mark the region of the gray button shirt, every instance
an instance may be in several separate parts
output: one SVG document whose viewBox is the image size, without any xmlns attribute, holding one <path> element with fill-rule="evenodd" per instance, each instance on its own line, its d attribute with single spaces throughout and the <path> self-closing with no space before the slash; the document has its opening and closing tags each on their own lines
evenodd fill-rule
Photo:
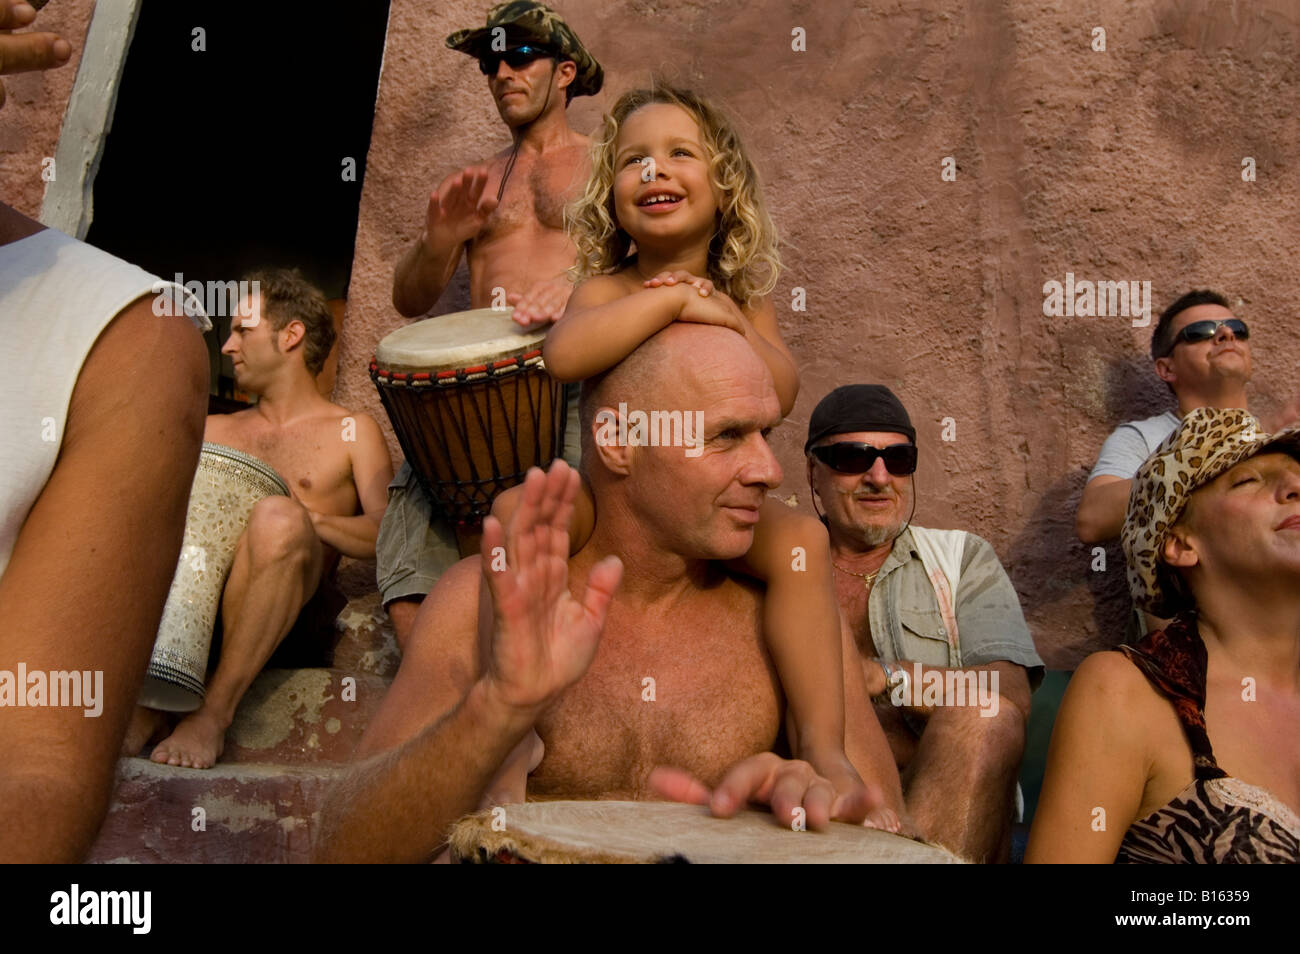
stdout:
<svg viewBox="0 0 1300 954">
<path fill-rule="evenodd" d="M 1026 667 L 1032 690 L 1042 681 L 1044 665 L 1035 648 L 1016 593 L 991 544 L 973 533 L 967 533 L 954 605 L 960 644 L 952 648 L 933 588 L 913 541 L 910 528 L 898 536 L 880 571 L 869 598 L 869 616 L 877 656 L 886 661 L 906 660 L 937 667 L 974 667 L 1005 660 Z"/>
</svg>

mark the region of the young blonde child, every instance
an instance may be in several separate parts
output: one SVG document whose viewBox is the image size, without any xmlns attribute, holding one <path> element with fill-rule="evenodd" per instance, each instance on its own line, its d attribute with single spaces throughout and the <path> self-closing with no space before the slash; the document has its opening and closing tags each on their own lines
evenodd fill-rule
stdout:
<svg viewBox="0 0 1300 954">
<path fill-rule="evenodd" d="M 756 174 L 730 122 L 704 99 L 687 91 L 659 86 L 625 93 L 614 106 L 593 146 L 592 174 L 585 192 L 570 211 L 580 279 L 565 313 L 549 333 L 543 349 L 547 370 L 560 381 L 583 380 L 612 368 L 653 335 L 676 320 L 721 325 L 743 334 L 771 371 L 783 417 L 793 408 L 799 384 L 793 359 L 782 341 L 769 295 L 776 283 L 779 264 L 774 227 L 762 203 Z M 827 533 L 822 523 L 769 501 L 764 504 L 751 548 L 733 567 L 767 583 L 763 634 L 787 696 L 790 750 L 835 784 L 837 796 L 861 795 L 862 781 L 844 753 L 845 711 L 840 619 L 834 591 Z M 542 759 L 541 741 L 531 734 L 509 759 L 489 791 L 488 801 L 523 800 L 527 773 Z M 594 502 L 585 486 L 577 501 L 570 537 L 573 553 L 582 548 L 595 524 Z M 517 505 L 517 492 L 509 491 L 498 498 L 493 511 L 505 523 Z M 870 813 L 869 824 L 898 830 L 898 818 L 886 809 Z"/>
</svg>

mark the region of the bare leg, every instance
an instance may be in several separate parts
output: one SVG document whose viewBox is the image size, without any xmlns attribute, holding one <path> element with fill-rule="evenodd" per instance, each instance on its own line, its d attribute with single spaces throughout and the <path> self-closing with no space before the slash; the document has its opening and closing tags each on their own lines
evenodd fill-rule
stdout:
<svg viewBox="0 0 1300 954">
<path fill-rule="evenodd" d="M 121 756 L 132 757 L 139 755 L 141 751 L 166 728 L 167 718 L 164 712 L 136 705 L 121 750 Z"/>
<path fill-rule="evenodd" d="M 323 549 L 304 507 L 286 497 L 266 497 L 256 505 L 240 541 L 223 596 L 223 642 L 219 664 L 209 683 L 203 705 L 181 721 L 171 735 L 156 747 L 151 757 L 156 762 L 199 768 L 211 767 L 222 752 L 225 734 L 231 723 L 240 700 L 275 649 L 291 628 L 299 612 L 319 583 L 323 565 Z"/>
<path fill-rule="evenodd" d="M 922 836 L 972 860 L 983 862 L 1008 862 L 1014 791 L 1024 744 L 1025 720 L 1015 705 L 1002 705 L 993 717 L 982 717 L 977 707 L 950 707 L 937 709 L 929 720 L 914 754 L 902 776 L 908 809 Z"/>
<path fill-rule="evenodd" d="M 394 627 L 395 635 L 399 650 L 404 651 L 415 623 L 422 601 L 413 597 L 395 599 L 386 605 L 386 609 Z"/>
</svg>

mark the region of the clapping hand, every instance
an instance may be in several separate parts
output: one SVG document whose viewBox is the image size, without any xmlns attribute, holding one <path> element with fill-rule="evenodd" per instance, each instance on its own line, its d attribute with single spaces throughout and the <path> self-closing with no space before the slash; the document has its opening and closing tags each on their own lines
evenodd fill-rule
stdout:
<svg viewBox="0 0 1300 954">
<path fill-rule="evenodd" d="M 488 176 L 487 166 L 473 166 L 447 177 L 430 196 L 426 216 L 426 240 L 436 246 L 457 246 L 475 237 L 483 228 L 488 218 L 497 206 L 496 197 L 484 194 Z"/>
<path fill-rule="evenodd" d="M 525 478 L 523 497 L 506 529 L 494 516 L 485 518 L 481 549 L 484 582 L 493 598 L 493 626 L 484 673 L 498 699 L 514 709 L 538 712 L 584 675 L 594 657 L 610 603 L 623 575 L 622 562 L 615 556 L 606 557 L 591 569 L 581 603 L 573 597 L 568 586 L 569 526 L 580 482 L 578 473 L 561 460 L 556 460 L 546 474 L 534 467 Z"/>
</svg>

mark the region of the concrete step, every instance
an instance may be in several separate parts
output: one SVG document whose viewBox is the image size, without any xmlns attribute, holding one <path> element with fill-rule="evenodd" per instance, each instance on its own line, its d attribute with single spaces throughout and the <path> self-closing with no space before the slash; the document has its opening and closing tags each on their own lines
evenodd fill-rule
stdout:
<svg viewBox="0 0 1300 954">
<path fill-rule="evenodd" d="M 381 603 L 378 592 L 369 592 L 349 599 L 348 604 L 339 615 L 335 625 L 339 632 L 338 640 L 334 647 L 332 665 L 338 668 L 370 673 L 391 680 L 397 671 L 401 658 L 391 623 Z"/>
<path fill-rule="evenodd" d="M 342 763 L 350 760 L 356 746 L 387 691 L 389 680 L 371 673 L 337 668 L 323 669 L 265 670 L 258 676 L 241 703 L 227 737 L 222 762 L 294 765 L 313 763 Z"/>
<path fill-rule="evenodd" d="M 345 561 L 338 580 L 349 602 L 335 623 L 336 634 L 322 633 L 317 645 L 334 650 L 332 667 L 266 669 L 258 676 L 241 702 L 218 765 L 204 770 L 158 765 L 144 756 L 119 761 L 118 784 L 107 818 L 88 860 L 95 862 L 152 863 L 307 862 L 321 801 L 332 777 L 348 762 L 368 723 L 380 705 L 400 661 L 392 628 L 374 586 L 374 562 Z"/>
<path fill-rule="evenodd" d="M 126 758 L 119 761 L 117 790 L 107 817 L 87 860 L 92 863 L 279 863 L 308 861 L 322 800 L 338 766 L 297 766 L 221 763 L 206 771 L 159 765 L 142 758 Z"/>
</svg>

